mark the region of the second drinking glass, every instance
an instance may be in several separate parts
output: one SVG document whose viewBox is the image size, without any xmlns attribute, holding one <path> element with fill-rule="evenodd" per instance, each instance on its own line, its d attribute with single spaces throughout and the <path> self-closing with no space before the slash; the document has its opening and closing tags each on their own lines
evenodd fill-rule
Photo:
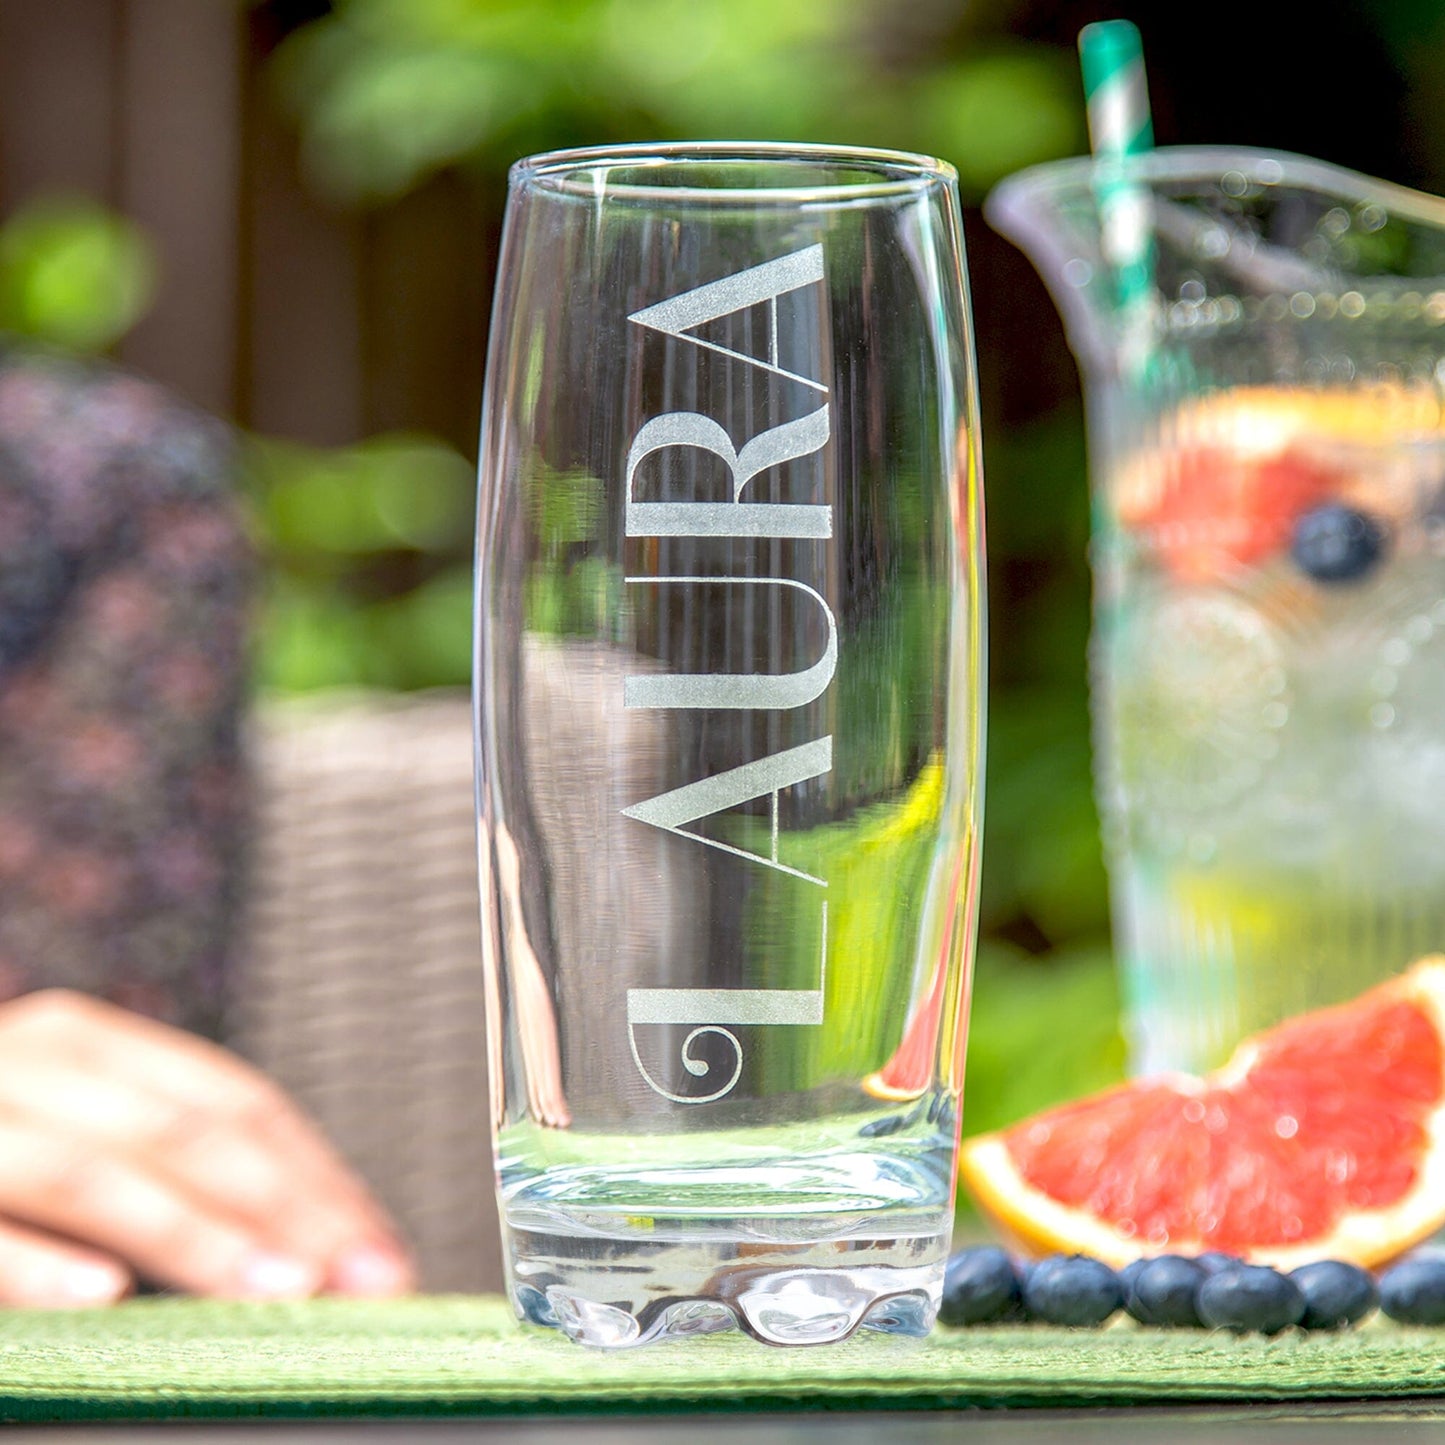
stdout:
<svg viewBox="0 0 1445 1445">
<path fill-rule="evenodd" d="M 702 144 L 554 153 L 514 168 L 493 325 L 481 450 L 477 648 L 479 804 L 494 1114 L 509 1289 L 520 1316 L 613 1347 L 738 1325 L 768 1343 L 821 1343 L 867 1327 L 920 1334 L 933 1322 L 948 1245 L 978 859 L 983 619 L 977 427 L 959 218 L 951 169 L 923 158 L 883 152 Z"/>
</svg>

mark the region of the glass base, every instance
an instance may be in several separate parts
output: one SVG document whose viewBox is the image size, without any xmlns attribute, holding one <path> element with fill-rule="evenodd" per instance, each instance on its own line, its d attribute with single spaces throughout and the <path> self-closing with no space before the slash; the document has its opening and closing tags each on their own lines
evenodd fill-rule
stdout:
<svg viewBox="0 0 1445 1445">
<path fill-rule="evenodd" d="M 936 1220 L 933 1233 L 886 1239 L 835 1236 L 806 1242 L 761 1242 L 756 1234 L 727 1236 L 694 1219 L 686 1232 L 650 1240 L 633 1235 L 565 1234 L 554 1231 L 509 1231 L 509 1293 L 520 1319 L 559 1329 L 579 1344 L 614 1349 L 738 1328 L 768 1345 L 811 1345 L 839 1342 L 861 1329 L 916 1336 L 927 1335 L 937 1315 L 949 1240 L 946 1222 Z"/>
</svg>

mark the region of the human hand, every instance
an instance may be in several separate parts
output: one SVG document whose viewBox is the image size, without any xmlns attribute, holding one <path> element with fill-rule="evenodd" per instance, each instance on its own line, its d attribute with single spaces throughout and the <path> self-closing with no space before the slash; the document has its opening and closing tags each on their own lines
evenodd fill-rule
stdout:
<svg viewBox="0 0 1445 1445">
<path fill-rule="evenodd" d="M 390 1223 L 362 1184 L 276 1084 L 218 1045 L 79 993 L 48 989 L 0 1004 L 0 1303 L 45 1306 L 102 1304 L 126 1294 L 137 1278 L 199 1294 L 241 1298 L 300 1298 L 323 1292 L 380 1296 L 413 1289 L 412 1266 Z"/>
</svg>

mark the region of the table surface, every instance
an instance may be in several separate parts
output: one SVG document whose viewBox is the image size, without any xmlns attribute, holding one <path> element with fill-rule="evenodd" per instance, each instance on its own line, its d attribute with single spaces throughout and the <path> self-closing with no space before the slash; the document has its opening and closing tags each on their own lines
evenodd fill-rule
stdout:
<svg viewBox="0 0 1445 1445">
<path fill-rule="evenodd" d="M 278 1445 L 282 1440 L 307 1445 L 485 1445 L 504 1440 L 520 1445 L 655 1445 L 683 1441 L 690 1445 L 726 1445 L 745 1440 L 751 1445 L 891 1445 L 1175 1445 L 1342 1445 L 1347 1442 L 1412 1445 L 1445 1442 L 1444 1399 L 1400 1405 L 1346 1404 L 1155 1409 L 946 1411 L 910 1415 L 870 1412 L 819 1415 L 618 1417 L 612 1418 L 362 1421 L 235 1423 L 213 1424 L 168 1421 L 162 1438 L 204 1445 Z M 7 1445 L 133 1445 L 158 1438 L 155 1425 L 86 1427 L 12 1428 L 6 1431 Z"/>
<path fill-rule="evenodd" d="M 251 1435 L 389 1442 L 425 1435 L 452 1440 L 505 1438 L 527 1444 L 633 1441 L 886 1441 L 893 1445 L 957 1438 L 961 1420 L 972 1439 L 986 1442 L 1147 1440 L 1393 1438 L 1445 1439 L 1445 1330 L 1410 1330 L 1382 1320 L 1343 1334 L 1289 1332 L 1272 1339 L 1215 1332 L 1145 1330 L 1126 1320 L 1105 1330 L 1071 1331 L 1030 1326 L 934 1332 L 926 1341 L 861 1335 L 839 1346 L 771 1350 L 734 1333 L 616 1353 L 582 1349 L 552 1331 L 519 1326 L 496 1297 L 421 1297 L 392 1303 L 326 1300 L 279 1306 L 154 1298 L 103 1310 L 66 1312 L 0 1311 L 0 1419 L 57 1427 L 84 1424 L 83 1440 L 135 1438 L 121 1422 L 189 1419 L 191 1430 L 239 1445 Z"/>
</svg>

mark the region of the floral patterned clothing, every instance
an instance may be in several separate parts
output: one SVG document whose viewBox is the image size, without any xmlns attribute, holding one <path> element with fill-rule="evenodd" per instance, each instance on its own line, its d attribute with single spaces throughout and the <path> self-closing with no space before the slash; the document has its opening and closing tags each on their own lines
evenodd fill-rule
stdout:
<svg viewBox="0 0 1445 1445">
<path fill-rule="evenodd" d="M 228 431 L 146 382 L 101 364 L 0 347 L 0 999 L 43 986 L 72 986 L 213 1037 L 218 1030 L 234 938 L 245 793 L 240 751 L 250 554 L 236 496 L 234 448 Z"/>
</svg>

